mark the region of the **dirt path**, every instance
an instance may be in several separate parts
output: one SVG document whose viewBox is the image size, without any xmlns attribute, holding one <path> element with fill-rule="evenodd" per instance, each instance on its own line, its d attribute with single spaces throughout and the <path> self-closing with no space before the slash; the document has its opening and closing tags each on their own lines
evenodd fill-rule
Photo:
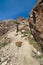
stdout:
<svg viewBox="0 0 43 65">
<path fill-rule="evenodd" d="M 24 38 L 20 37 L 23 35 L 19 32 L 17 36 L 15 36 L 16 34 L 16 30 L 15 32 L 13 31 L 9 33 L 8 36 L 8 37 L 12 38 L 12 42 L 6 47 L 9 47 L 9 54 L 15 55 L 14 56 L 12 59 L 12 63 L 11 61 L 12 65 L 14 65 L 14 64 L 13 64 L 15 59 L 13 58 L 16 57 L 17 58 L 15 63 L 16 63 L 16 65 L 39 65 L 39 62 L 31 56 L 32 49 L 27 39 L 26 41 L 24 36 Z M 15 42 L 17 42 L 20 41 L 22 42 L 22 45 L 19 49 L 15 44 Z"/>
</svg>

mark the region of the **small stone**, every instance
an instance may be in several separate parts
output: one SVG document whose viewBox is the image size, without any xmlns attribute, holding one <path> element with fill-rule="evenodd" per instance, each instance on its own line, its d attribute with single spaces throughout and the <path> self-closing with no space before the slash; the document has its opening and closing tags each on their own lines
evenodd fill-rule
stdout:
<svg viewBox="0 0 43 65">
<path fill-rule="evenodd" d="M 15 43 L 17 45 L 15 46 L 21 47 L 22 43 L 23 42 L 19 41 Z"/>
<path fill-rule="evenodd" d="M 32 34 L 30 37 L 31 38 L 33 38 Z"/>
<path fill-rule="evenodd" d="M 41 54 L 38 50 L 37 55 L 39 55 L 40 57 Z"/>
<path fill-rule="evenodd" d="M 6 61 L 1 64 L 2 65 L 6 65 L 7 63 L 7 61 Z"/>
<path fill-rule="evenodd" d="M 1 57 L 1 62 L 5 61 L 3 60 L 5 59 Z"/>
</svg>

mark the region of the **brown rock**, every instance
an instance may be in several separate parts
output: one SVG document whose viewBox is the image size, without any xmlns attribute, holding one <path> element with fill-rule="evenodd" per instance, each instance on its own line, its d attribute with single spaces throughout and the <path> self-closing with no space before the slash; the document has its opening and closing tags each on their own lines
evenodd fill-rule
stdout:
<svg viewBox="0 0 43 65">
<path fill-rule="evenodd" d="M 41 0 L 39 1 L 38 2 L 38 3 L 33 10 L 30 16 L 32 15 L 32 18 L 31 16 L 29 22 L 30 28 L 30 29 L 35 39 L 38 43 L 39 44 L 41 45 L 41 49 L 43 50 L 43 4 L 42 0 Z"/>
<path fill-rule="evenodd" d="M 21 47 L 22 46 L 22 42 L 20 41 L 19 41 L 15 43 L 17 47 Z"/>
</svg>

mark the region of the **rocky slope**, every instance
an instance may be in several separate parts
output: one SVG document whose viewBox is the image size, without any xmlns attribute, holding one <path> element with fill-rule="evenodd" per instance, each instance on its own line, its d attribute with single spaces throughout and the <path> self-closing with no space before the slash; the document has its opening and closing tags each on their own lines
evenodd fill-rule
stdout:
<svg viewBox="0 0 43 65">
<path fill-rule="evenodd" d="M 43 54 L 40 53 L 38 49 L 37 51 L 36 48 L 34 48 L 32 44 L 30 44 L 34 42 L 30 42 L 30 39 L 32 39 L 32 41 L 34 36 L 35 39 L 38 43 L 38 45 L 39 43 L 43 51 L 43 2 L 42 4 L 41 0 L 40 1 L 40 2 L 37 3 L 37 4 L 30 15 L 30 18 L 28 20 L 23 18 L 24 17 L 19 17 L 16 21 L 12 20 L 6 20 L 2 22 L 0 22 L 0 65 L 42 65 L 43 63 Z M 31 35 L 32 32 L 33 36 Z M 29 24 L 28 22 L 29 20 Z M 29 27 L 30 25 L 30 29 Z M 30 31 L 31 29 L 31 33 Z M 35 43 L 34 44 L 35 46 Z"/>
<path fill-rule="evenodd" d="M 9 31 L 6 36 L 7 38 L 10 38 L 12 41 L 10 42 L 11 43 L 5 46 L 5 47 L 3 47 L 0 49 L 0 65 L 36 65 L 37 64 L 37 65 L 40 65 L 40 62 L 35 58 L 32 57 L 32 50 L 35 49 L 29 44 L 28 38 L 24 36 L 24 34 L 22 34 L 21 32 L 16 33 L 16 28 L 15 31 L 12 29 L 12 31 Z M 34 53 L 33 54 L 34 55 Z M 24 36 L 24 37 L 23 36 Z"/>
<path fill-rule="evenodd" d="M 12 27 L 14 28 L 10 27 L 12 28 L 8 30 L 10 31 L 6 31 L 8 32 L 6 33 L 0 37 L 0 65 L 37 65 L 35 64 L 39 65 L 43 63 L 43 61 L 42 63 L 43 59 L 42 57 L 42 61 L 40 61 L 33 56 L 38 55 L 39 55 L 40 57 L 41 53 L 33 47 L 30 43 L 28 38 L 30 38 L 28 37 L 32 38 L 34 37 L 30 35 L 32 34 L 28 34 L 30 33 L 29 30 L 29 25 L 27 21 L 23 19 L 22 22 L 20 19 L 19 21 L 20 23 L 18 27 L 19 31 L 17 33 L 17 27 Z M 16 23 L 17 25 L 17 22 Z M 7 43 L 7 44 L 6 45 L 6 43 Z M 38 57 L 37 56 L 37 58 L 38 58 Z"/>
<path fill-rule="evenodd" d="M 15 26 L 14 20 L 3 20 L 5 21 L 0 21 L 0 36 L 1 36 L 6 33 L 12 28 Z"/>
<path fill-rule="evenodd" d="M 28 19 L 29 21 L 30 29 L 35 39 L 38 43 L 39 44 L 41 45 L 42 51 L 43 49 L 43 0 L 38 0 L 38 2 L 36 6 L 34 8 L 30 15 L 30 18 Z"/>
</svg>

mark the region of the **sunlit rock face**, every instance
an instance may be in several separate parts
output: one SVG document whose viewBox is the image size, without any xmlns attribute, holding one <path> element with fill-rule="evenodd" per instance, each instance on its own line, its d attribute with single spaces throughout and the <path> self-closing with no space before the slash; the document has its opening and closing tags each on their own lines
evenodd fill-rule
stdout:
<svg viewBox="0 0 43 65">
<path fill-rule="evenodd" d="M 30 29 L 36 41 L 40 44 L 42 49 L 43 49 L 43 0 L 39 0 L 37 4 L 30 15 L 29 21 L 30 27 Z"/>
</svg>

